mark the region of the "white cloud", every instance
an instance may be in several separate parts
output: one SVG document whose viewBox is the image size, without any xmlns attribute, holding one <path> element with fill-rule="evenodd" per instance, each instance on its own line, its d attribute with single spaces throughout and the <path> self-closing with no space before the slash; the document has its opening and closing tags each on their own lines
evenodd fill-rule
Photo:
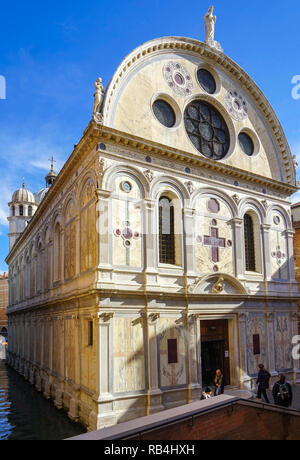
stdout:
<svg viewBox="0 0 300 460">
<path fill-rule="evenodd" d="M 0 225 L 7 227 L 8 225 L 7 217 L 9 212 L 8 203 L 11 199 L 11 193 L 9 185 L 7 183 L 3 184 L 0 180 Z M 7 178 L 5 178 L 6 180 L 7 182 Z M 1 236 L 2 232 L 0 232 Z"/>
<path fill-rule="evenodd" d="M 292 204 L 294 204 L 300 202 L 300 192 L 295 193 L 293 196 L 292 194 L 291 200 Z"/>
<path fill-rule="evenodd" d="M 0 133 L 0 159 L 2 180 L 0 182 L 0 225 L 7 227 L 8 225 L 7 217 L 9 212 L 8 204 L 11 200 L 12 194 L 15 190 L 21 187 L 24 178 L 25 184 L 33 193 L 44 186 L 44 181 L 45 173 L 50 170 L 50 163 L 49 159 L 53 156 L 57 159 L 54 168 L 58 173 L 66 159 L 63 148 L 55 139 L 60 139 L 61 137 L 57 135 L 57 130 L 55 126 L 45 125 L 39 129 L 39 134 L 29 133 L 26 135 L 15 137 L 12 132 L 7 131 Z"/>
</svg>

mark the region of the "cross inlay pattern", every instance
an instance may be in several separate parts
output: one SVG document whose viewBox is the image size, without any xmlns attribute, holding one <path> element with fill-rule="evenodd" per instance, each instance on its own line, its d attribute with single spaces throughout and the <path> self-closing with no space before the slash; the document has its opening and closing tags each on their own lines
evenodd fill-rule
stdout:
<svg viewBox="0 0 300 460">
<path fill-rule="evenodd" d="M 124 245 L 126 249 L 126 265 L 130 265 L 130 254 L 129 252 L 132 245 L 132 240 L 136 240 L 140 238 L 140 233 L 137 231 L 133 231 L 130 226 L 130 222 L 125 220 L 124 224 L 124 228 L 122 229 L 119 228 L 114 231 L 115 236 L 118 237 L 122 237 Z"/>
<path fill-rule="evenodd" d="M 286 258 L 286 255 L 281 251 L 280 246 L 277 246 L 275 251 L 271 253 L 271 256 L 276 259 L 277 264 L 280 266 L 282 262 L 282 260 Z"/>
<path fill-rule="evenodd" d="M 219 248 L 225 248 L 226 244 L 226 239 L 224 238 L 220 238 L 218 228 L 214 227 L 211 227 L 209 236 L 205 235 L 204 238 L 204 246 L 210 246 L 211 248 L 211 257 L 213 262 L 215 263 L 219 262 Z"/>
</svg>

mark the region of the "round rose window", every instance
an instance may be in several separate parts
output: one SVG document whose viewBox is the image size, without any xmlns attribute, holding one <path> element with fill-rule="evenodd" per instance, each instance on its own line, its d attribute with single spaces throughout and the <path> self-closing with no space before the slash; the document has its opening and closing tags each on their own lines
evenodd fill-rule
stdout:
<svg viewBox="0 0 300 460">
<path fill-rule="evenodd" d="M 185 110 L 184 117 L 185 129 L 191 141 L 198 151 L 206 157 L 210 159 L 219 160 L 225 157 L 229 149 L 230 141 L 229 130 L 221 114 L 210 104 L 201 100 L 195 100 L 190 103 Z"/>
</svg>

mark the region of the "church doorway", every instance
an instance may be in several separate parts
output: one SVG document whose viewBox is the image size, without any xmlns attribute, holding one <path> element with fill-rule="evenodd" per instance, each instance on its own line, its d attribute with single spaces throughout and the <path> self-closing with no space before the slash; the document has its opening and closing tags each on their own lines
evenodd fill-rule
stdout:
<svg viewBox="0 0 300 460">
<path fill-rule="evenodd" d="M 228 329 L 228 320 L 204 320 L 200 322 L 201 326 L 201 354 L 202 376 L 202 386 L 212 386 L 214 382 L 215 373 L 217 369 L 221 369 L 224 376 L 226 385 L 230 385 L 230 363 L 229 352 Z"/>
</svg>

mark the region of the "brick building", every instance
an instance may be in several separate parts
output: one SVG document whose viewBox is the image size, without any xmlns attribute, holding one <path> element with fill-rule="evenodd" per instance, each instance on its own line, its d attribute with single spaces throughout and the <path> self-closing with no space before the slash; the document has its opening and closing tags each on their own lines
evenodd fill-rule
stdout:
<svg viewBox="0 0 300 460">
<path fill-rule="evenodd" d="M 4 275 L 0 275 L 0 335 L 7 337 L 7 319 L 6 312 L 8 304 L 8 277 L 7 273 L 2 274 Z"/>
<path fill-rule="evenodd" d="M 295 274 L 295 278 L 298 283 L 299 287 L 300 285 L 300 202 L 293 204 L 292 207 L 292 218 L 293 226 L 295 231 L 294 238 L 294 254 Z M 300 319 L 299 317 L 298 325 L 299 335 L 300 333 Z M 299 314 L 300 312 L 300 301 L 298 304 Z"/>
</svg>

